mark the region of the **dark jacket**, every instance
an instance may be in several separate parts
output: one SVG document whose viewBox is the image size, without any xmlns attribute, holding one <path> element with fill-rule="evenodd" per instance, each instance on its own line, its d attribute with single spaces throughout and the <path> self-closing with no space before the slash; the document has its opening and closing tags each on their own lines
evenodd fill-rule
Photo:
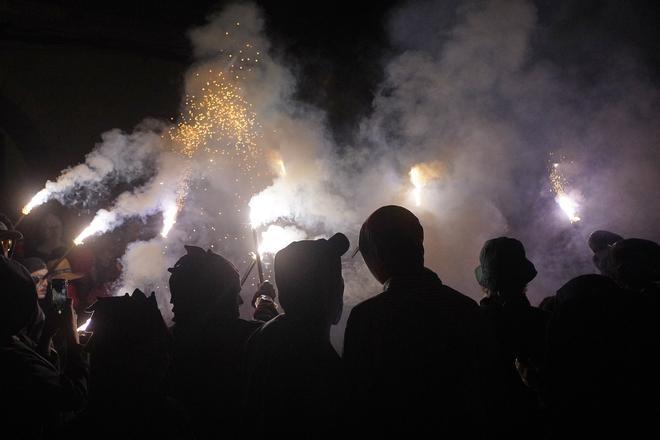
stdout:
<svg viewBox="0 0 660 440">
<path fill-rule="evenodd" d="M 56 428 L 66 413 L 81 409 L 86 401 L 87 395 L 88 364 L 80 346 L 76 345 L 69 348 L 65 371 L 61 372 L 47 360 L 38 354 L 27 344 L 14 335 L 0 341 L 0 363 L 2 370 L 0 377 L 0 425 L 5 434 L 12 433 L 16 439 L 25 439 L 40 438 L 45 433 Z"/>
<path fill-rule="evenodd" d="M 250 322 L 231 316 L 224 317 L 215 315 L 189 331 L 183 331 L 175 325 L 173 329 L 173 356 L 169 381 L 172 394 L 189 414 L 193 428 L 200 439 L 215 438 L 221 434 L 231 438 L 238 435 L 234 430 L 238 428 L 242 390 L 242 365 L 246 342 L 250 336 L 262 323 Z"/>
<path fill-rule="evenodd" d="M 487 297 L 481 300 L 480 305 L 494 337 L 498 354 L 495 375 L 500 387 L 496 417 L 499 422 L 501 437 L 509 439 L 525 439 L 539 436 L 543 429 L 540 401 L 536 392 L 524 384 L 515 366 L 516 359 L 523 362 L 530 368 L 537 370 L 543 366 L 545 351 L 545 340 L 548 317 L 547 313 L 530 305 L 526 297 L 522 296 L 518 301 L 504 304 L 496 298 Z"/>
<path fill-rule="evenodd" d="M 330 438 L 341 429 L 340 416 L 343 412 L 343 382 L 340 358 L 326 337 L 310 329 L 305 323 L 284 314 L 271 320 L 250 338 L 246 360 L 247 381 L 244 401 L 246 422 L 245 427 L 253 434 L 260 435 L 272 433 L 277 426 L 284 426 L 284 431 L 298 438 Z"/>
<path fill-rule="evenodd" d="M 357 305 L 351 312 L 346 329 L 343 356 L 350 386 L 349 397 L 352 407 L 349 412 L 356 415 L 354 422 L 358 430 L 381 434 L 390 433 L 450 435 L 446 438 L 480 438 L 490 400 L 486 373 L 492 366 L 488 337 L 478 306 L 472 299 L 444 285 L 434 272 L 424 268 L 418 275 L 391 279 L 385 286 L 384 292 Z"/>
</svg>

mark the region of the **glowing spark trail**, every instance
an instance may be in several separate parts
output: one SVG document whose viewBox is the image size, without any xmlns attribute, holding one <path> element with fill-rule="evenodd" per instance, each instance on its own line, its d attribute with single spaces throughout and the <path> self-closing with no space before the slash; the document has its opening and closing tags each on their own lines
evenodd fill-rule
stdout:
<svg viewBox="0 0 660 440">
<path fill-rule="evenodd" d="M 104 232 L 111 228 L 116 221 L 116 214 L 107 210 L 101 209 L 97 213 L 92 221 L 74 240 L 74 245 L 80 245 L 84 243 L 84 240 L 91 236 Z"/>
<path fill-rule="evenodd" d="M 163 238 L 166 238 L 169 232 L 176 222 L 176 215 L 177 217 L 179 207 L 174 203 L 173 203 L 163 211 L 163 227 L 160 234 Z"/>
<path fill-rule="evenodd" d="M 22 212 L 23 215 L 27 215 L 31 212 L 33 208 L 42 204 L 49 200 L 50 192 L 46 187 L 34 195 L 30 201 L 23 207 Z"/>
<path fill-rule="evenodd" d="M 560 163 L 553 163 L 551 168 L 550 177 L 551 185 L 555 194 L 555 200 L 557 204 L 567 217 L 572 224 L 581 220 L 581 218 L 577 215 L 579 206 L 576 200 L 567 194 L 564 189 L 564 179 L 559 171 Z"/>
</svg>

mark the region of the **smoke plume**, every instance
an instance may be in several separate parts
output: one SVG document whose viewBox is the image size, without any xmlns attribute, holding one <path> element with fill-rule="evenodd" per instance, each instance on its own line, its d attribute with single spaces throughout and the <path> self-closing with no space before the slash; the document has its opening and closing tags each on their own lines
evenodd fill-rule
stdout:
<svg viewBox="0 0 660 440">
<path fill-rule="evenodd" d="M 231 5 L 209 18 L 208 23 L 190 32 L 196 61 L 186 74 L 186 96 L 179 125 L 157 130 L 138 129 L 131 135 L 110 131 L 83 164 L 67 170 L 51 187 L 53 195 L 68 194 L 73 187 L 105 184 L 109 179 L 144 180 L 138 188 L 120 195 L 108 210 L 112 215 L 107 231 L 128 217 L 154 215 L 181 201 L 174 227 L 169 235 L 131 244 L 123 258 L 124 272 L 117 293 L 139 288 L 156 290 L 164 315 L 169 313 L 166 268 L 184 253 L 183 244 L 198 245 L 225 254 L 242 270 L 250 264 L 251 223 L 273 236 L 275 225 L 294 238 L 314 238 L 344 231 L 355 247 L 361 222 L 375 209 L 386 204 L 402 204 L 418 215 L 425 229 L 426 264 L 447 283 L 477 300 L 482 295 L 473 275 L 480 249 L 486 239 L 504 235 L 521 238 L 540 274 L 529 286 L 529 296 L 535 304 L 577 274 L 593 271 L 585 238 L 595 229 L 607 228 L 624 235 L 657 239 L 660 211 L 652 208 L 660 198 L 660 131 L 657 89 L 645 79 L 644 68 L 631 57 L 620 57 L 590 83 L 543 56 L 554 44 L 538 23 L 538 12 L 533 3 L 521 0 L 479 0 L 462 2 L 440 1 L 408 1 L 391 12 L 387 25 L 395 54 L 384 65 L 384 78 L 373 101 L 371 114 L 361 121 L 352 145 L 334 145 L 321 110 L 295 100 L 296 79 L 291 70 L 275 57 L 264 34 L 264 21 L 256 5 Z M 333 333 L 334 345 L 341 347 L 343 327 L 351 306 L 380 290 L 359 256 L 343 261 L 346 284 L 344 317 Z M 556 202 L 549 175 L 556 162 L 564 180 L 563 190 L 576 201 L 581 221 L 571 224 Z M 419 170 L 434 168 L 433 177 L 412 185 L 409 174 L 412 167 L 421 164 Z M 253 275 L 242 295 L 251 296 L 256 283 Z M 213 106 L 229 106 L 233 112 L 212 113 Z M 210 90 L 222 99 L 203 100 Z M 250 219 L 250 209 L 259 211 L 259 219 Z M 273 256 L 264 256 L 268 274 Z M 248 300 L 241 313 L 250 315 Z"/>
</svg>

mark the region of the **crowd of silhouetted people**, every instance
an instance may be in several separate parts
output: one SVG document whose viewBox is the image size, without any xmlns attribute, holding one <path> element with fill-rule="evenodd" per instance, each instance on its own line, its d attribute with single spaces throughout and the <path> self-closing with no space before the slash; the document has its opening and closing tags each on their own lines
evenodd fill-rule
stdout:
<svg viewBox="0 0 660 440">
<path fill-rule="evenodd" d="M 252 299 L 253 320 L 239 318 L 241 283 L 235 265 L 219 254 L 193 246 L 168 270 L 174 325 L 167 328 L 153 295 L 137 291 L 117 297 L 102 295 L 89 307 L 93 317 L 84 333 L 79 332 L 71 297 L 56 301 L 57 287 L 44 289 L 44 280 L 52 284 L 66 267 L 11 258 L 21 235 L 6 217 L 0 218 L 1 261 L 0 266 L 0 437 L 10 439 L 143 439 L 340 438 L 528 439 L 659 438 L 660 434 L 660 245 L 650 240 L 623 237 L 608 231 L 594 231 L 588 242 L 598 274 L 584 274 L 568 281 L 537 307 L 531 306 L 525 291 L 538 272 L 519 240 L 507 237 L 492 238 L 483 245 L 474 277 L 484 295 L 479 303 L 448 286 L 424 264 L 424 230 L 415 214 L 399 206 L 383 206 L 371 214 L 360 228 L 358 250 L 374 278 L 383 286 L 382 292 L 354 306 L 348 318 L 341 357 L 330 343 L 330 330 L 342 317 L 344 285 L 341 259 L 351 245 L 341 232 L 327 239 L 293 241 L 273 257 L 274 284 L 262 283 Z"/>
</svg>

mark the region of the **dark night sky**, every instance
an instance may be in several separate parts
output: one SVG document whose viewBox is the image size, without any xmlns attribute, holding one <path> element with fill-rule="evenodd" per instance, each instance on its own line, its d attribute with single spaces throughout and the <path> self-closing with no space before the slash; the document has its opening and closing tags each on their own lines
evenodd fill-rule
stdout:
<svg viewBox="0 0 660 440">
<path fill-rule="evenodd" d="M 26 195 L 16 191 L 16 186 L 27 185 L 31 192 L 68 165 L 79 162 L 98 140 L 100 133 L 114 127 L 129 130 L 145 116 L 168 118 L 177 114 L 181 93 L 182 75 L 192 58 L 185 30 L 203 22 L 209 12 L 221 8 L 223 1 L 167 2 L 153 0 L 101 2 L 77 0 L 41 1 L 15 1 L 0 1 L 0 54 L 5 61 L 0 69 L 0 125 L 20 152 L 20 160 L 12 162 L 4 152 L 3 205 L 18 206 L 21 202 L 6 194 Z M 369 112 L 372 97 L 381 79 L 383 62 L 398 49 L 389 43 L 386 30 L 388 18 L 399 2 L 390 0 L 377 2 L 335 1 L 331 2 L 278 1 L 258 1 L 265 11 L 268 33 L 275 51 L 296 72 L 299 82 L 298 98 L 326 110 L 329 124 L 338 143 L 347 143 L 359 119 Z M 596 76 L 611 54 L 622 51 L 641 59 L 656 81 L 660 75 L 660 3 L 652 1 L 632 2 L 586 0 L 561 2 L 549 0 L 535 1 L 539 14 L 540 26 L 534 41 L 538 53 L 588 82 Z"/>
</svg>

